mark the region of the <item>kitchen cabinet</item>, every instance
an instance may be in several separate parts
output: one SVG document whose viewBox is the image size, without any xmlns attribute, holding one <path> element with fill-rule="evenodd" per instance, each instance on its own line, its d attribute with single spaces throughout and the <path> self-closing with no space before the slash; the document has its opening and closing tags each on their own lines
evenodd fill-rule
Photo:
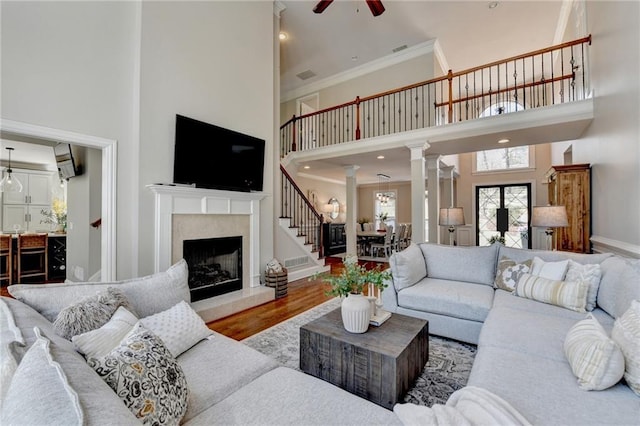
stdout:
<svg viewBox="0 0 640 426">
<path fill-rule="evenodd" d="M 15 232 L 17 226 L 20 230 L 33 232 L 40 231 L 49 231 L 50 225 L 40 222 L 45 219 L 41 212 L 44 209 L 51 209 L 52 197 L 52 172 L 19 170 L 14 169 L 12 175 L 22 183 L 23 187 L 22 192 L 7 192 L 2 194 L 2 231 L 7 233 Z"/>
</svg>

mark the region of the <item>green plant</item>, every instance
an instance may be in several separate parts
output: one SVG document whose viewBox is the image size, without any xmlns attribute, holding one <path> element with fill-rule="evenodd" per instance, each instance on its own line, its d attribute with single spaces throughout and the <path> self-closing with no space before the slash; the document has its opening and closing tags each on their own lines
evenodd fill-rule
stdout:
<svg viewBox="0 0 640 426">
<path fill-rule="evenodd" d="M 43 209 L 40 211 L 44 218 L 39 222 L 54 225 L 62 225 L 66 230 L 67 218 L 67 206 L 65 201 L 57 198 L 53 200 L 53 201 L 51 210 Z"/>
<path fill-rule="evenodd" d="M 350 294 L 361 294 L 365 286 L 370 283 L 381 290 L 387 287 L 386 280 L 390 278 L 392 274 L 387 270 L 382 270 L 379 265 L 375 268 L 367 270 L 365 266 L 359 264 L 357 256 L 351 255 L 347 255 L 343 262 L 344 267 L 338 275 L 319 273 L 313 275 L 309 280 L 315 280 L 319 279 L 331 285 L 331 289 L 325 294 L 338 297 L 341 296 L 347 296 Z"/>
</svg>

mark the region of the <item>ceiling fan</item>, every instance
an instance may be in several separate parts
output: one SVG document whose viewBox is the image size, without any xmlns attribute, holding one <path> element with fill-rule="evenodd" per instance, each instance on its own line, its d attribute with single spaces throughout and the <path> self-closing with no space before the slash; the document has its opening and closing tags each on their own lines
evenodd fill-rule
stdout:
<svg viewBox="0 0 640 426">
<path fill-rule="evenodd" d="M 382 14 L 385 10 L 381 0 L 365 0 L 370 10 L 374 17 Z M 319 14 L 323 12 L 334 0 L 320 0 L 316 5 L 313 10 L 313 12 Z"/>
</svg>

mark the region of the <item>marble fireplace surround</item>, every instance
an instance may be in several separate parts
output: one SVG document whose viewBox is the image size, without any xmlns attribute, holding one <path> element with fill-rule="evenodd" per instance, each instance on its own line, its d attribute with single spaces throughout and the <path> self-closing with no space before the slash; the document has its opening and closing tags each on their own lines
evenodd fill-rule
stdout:
<svg viewBox="0 0 640 426">
<path fill-rule="evenodd" d="M 242 250 L 243 276 L 242 289 L 211 298 L 193 302 L 192 306 L 207 322 L 212 321 L 269 301 L 275 298 L 274 288 L 260 286 L 260 246 L 259 242 L 260 208 L 260 200 L 266 196 L 262 193 L 251 193 L 224 191 L 169 185 L 150 185 L 146 187 L 153 192 L 155 200 L 154 235 L 154 272 L 164 271 L 182 257 L 182 243 L 184 239 L 192 239 L 237 236 L 243 236 Z"/>
</svg>

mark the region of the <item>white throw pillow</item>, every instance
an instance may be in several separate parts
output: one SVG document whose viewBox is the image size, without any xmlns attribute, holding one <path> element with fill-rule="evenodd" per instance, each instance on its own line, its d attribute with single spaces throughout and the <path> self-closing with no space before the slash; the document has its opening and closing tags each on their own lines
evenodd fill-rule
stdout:
<svg viewBox="0 0 640 426">
<path fill-rule="evenodd" d="M 394 287 L 398 291 L 411 286 L 427 276 L 426 262 L 421 249 L 414 242 L 402 251 L 393 253 L 389 260 L 389 262 L 392 274 Z"/>
<path fill-rule="evenodd" d="M 564 280 L 568 267 L 569 259 L 555 262 L 546 262 L 535 255 L 531 267 L 531 275 L 539 276 L 547 279 L 560 281 Z"/>
<path fill-rule="evenodd" d="M 579 312 L 585 312 L 588 284 L 582 281 L 572 282 L 552 280 L 529 274 L 523 274 L 520 278 L 516 287 L 515 293 L 517 296 L 532 299 L 541 302 L 562 307 Z"/>
<path fill-rule="evenodd" d="M 161 338 L 167 348 L 176 359 L 181 354 L 202 340 L 210 336 L 212 332 L 206 325 L 202 319 L 191 307 L 187 302 L 182 301 L 169 309 L 164 311 L 141 319 L 140 321 L 143 326 Z"/>
<path fill-rule="evenodd" d="M 586 309 L 588 311 L 595 309 L 599 285 L 601 280 L 602 272 L 600 264 L 581 264 L 572 260 L 569 260 L 568 269 L 564 280 L 569 281 L 584 281 L 589 284 Z"/>
<path fill-rule="evenodd" d="M 629 309 L 619 318 L 615 321 L 612 333 L 612 338 L 620 347 L 624 356 L 625 362 L 625 370 L 624 377 L 627 383 L 636 394 L 640 397 L 640 300 L 633 300 Z"/>
<path fill-rule="evenodd" d="M 120 305 L 109 321 L 100 328 L 78 335 L 72 337 L 72 341 L 78 351 L 83 354 L 86 358 L 97 358 L 104 357 L 120 344 L 121 340 L 133 329 L 139 318 Z"/>
<path fill-rule="evenodd" d="M 623 376 L 625 369 L 625 362 L 622 352 L 617 344 L 609 337 L 604 329 L 592 314 L 588 314 L 587 318 L 576 323 L 568 332 L 564 344 L 564 352 L 575 376 L 577 377 L 580 388 L 587 390 L 604 390 L 618 383 Z"/>
</svg>

